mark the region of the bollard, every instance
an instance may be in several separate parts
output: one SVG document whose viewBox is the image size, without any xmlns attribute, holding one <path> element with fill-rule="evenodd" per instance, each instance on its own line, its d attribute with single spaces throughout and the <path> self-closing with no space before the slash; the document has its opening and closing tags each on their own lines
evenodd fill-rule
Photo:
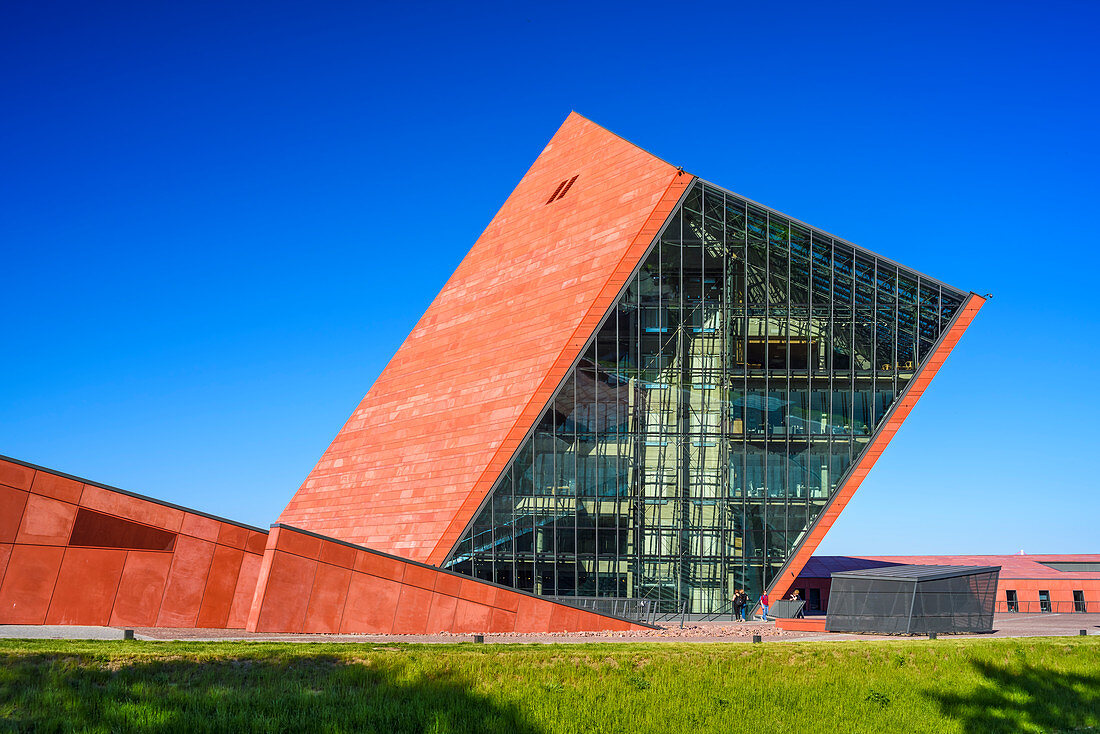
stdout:
<svg viewBox="0 0 1100 734">
<path fill-rule="evenodd" d="M 1088 634 L 1086 629 L 1082 629 L 1080 630 L 1079 631 L 1079 636 L 1087 636 L 1087 634 Z"/>
<path fill-rule="evenodd" d="M 927 637 L 931 640 L 936 640 L 937 638 L 937 633 L 935 632 L 930 632 Z"/>
<path fill-rule="evenodd" d="M 123 634 L 123 640 L 134 640 L 134 629 L 124 629 Z"/>
<path fill-rule="evenodd" d="M 473 642 L 476 643 L 484 643 L 484 635 L 474 635 L 473 638 Z"/>
<path fill-rule="evenodd" d="M 753 635 L 752 638 L 752 642 L 755 643 L 761 643 L 762 639 L 761 635 Z"/>
</svg>

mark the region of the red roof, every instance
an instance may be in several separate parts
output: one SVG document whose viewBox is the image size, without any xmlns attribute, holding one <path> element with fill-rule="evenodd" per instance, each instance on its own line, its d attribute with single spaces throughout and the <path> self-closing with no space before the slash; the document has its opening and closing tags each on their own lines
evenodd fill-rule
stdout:
<svg viewBox="0 0 1100 734">
<path fill-rule="evenodd" d="M 693 178 L 574 113 L 568 117 L 502 207 L 341 430 L 281 515 L 280 522 L 419 561 L 442 562 L 608 309 Z"/>
</svg>

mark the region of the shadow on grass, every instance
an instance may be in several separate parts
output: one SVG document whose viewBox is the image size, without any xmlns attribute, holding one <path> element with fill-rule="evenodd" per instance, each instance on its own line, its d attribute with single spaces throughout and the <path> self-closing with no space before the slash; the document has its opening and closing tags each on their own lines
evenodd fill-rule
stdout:
<svg viewBox="0 0 1100 734">
<path fill-rule="evenodd" d="M 454 732 L 536 732 L 515 706 L 494 702 L 486 695 L 473 691 L 461 675 L 441 670 L 418 670 L 408 656 L 396 655 L 351 662 L 331 655 L 255 658 L 124 660 L 57 654 L 0 656 L 0 731 L 273 731 Z"/>
<path fill-rule="evenodd" d="M 984 661 L 973 661 L 970 665 L 979 678 L 979 688 L 972 693 L 930 693 L 931 697 L 939 704 L 944 715 L 959 721 L 966 732 L 1072 731 L 1100 725 L 1100 675 L 1065 672 L 1028 664 L 1016 665 L 1001 665 Z"/>
</svg>

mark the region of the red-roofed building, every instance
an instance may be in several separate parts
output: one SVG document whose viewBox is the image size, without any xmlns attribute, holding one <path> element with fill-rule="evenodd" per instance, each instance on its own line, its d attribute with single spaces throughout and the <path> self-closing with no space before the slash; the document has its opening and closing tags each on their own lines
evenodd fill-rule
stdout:
<svg viewBox="0 0 1100 734">
<path fill-rule="evenodd" d="M 827 611 L 831 573 L 908 564 L 947 566 L 1001 566 L 995 611 L 1000 612 L 1041 613 L 1100 612 L 1100 554 L 1078 554 L 1074 555 L 1040 554 L 1033 555 L 877 556 L 815 556 L 810 559 L 792 586 L 800 590 L 810 613 Z"/>
</svg>

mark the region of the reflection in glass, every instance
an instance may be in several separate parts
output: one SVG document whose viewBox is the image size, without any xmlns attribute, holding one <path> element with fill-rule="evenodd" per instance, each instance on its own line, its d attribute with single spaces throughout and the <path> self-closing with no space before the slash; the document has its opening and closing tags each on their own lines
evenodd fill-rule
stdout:
<svg viewBox="0 0 1100 734">
<path fill-rule="evenodd" d="M 964 301 L 963 294 L 699 181 L 692 186 L 578 362 L 560 386 L 531 434 L 522 444 L 447 561 L 454 570 L 539 594 L 649 598 L 674 605 L 685 601 L 693 614 L 726 610 L 734 589 L 745 588 L 752 599 L 771 582 L 821 513 Z"/>
</svg>

